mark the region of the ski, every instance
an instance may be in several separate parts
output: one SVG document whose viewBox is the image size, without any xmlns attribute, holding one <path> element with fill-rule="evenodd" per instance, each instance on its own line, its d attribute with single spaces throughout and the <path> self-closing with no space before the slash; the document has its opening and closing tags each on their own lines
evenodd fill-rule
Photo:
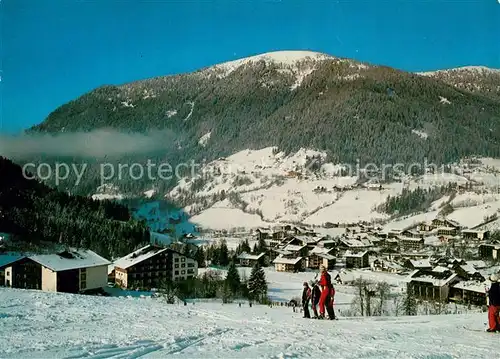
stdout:
<svg viewBox="0 0 500 359">
<path fill-rule="evenodd" d="M 494 333 L 499 334 L 500 332 L 487 332 L 486 329 L 475 329 L 464 326 L 463 328 L 470 331 L 480 332 L 489 333 Z"/>
</svg>

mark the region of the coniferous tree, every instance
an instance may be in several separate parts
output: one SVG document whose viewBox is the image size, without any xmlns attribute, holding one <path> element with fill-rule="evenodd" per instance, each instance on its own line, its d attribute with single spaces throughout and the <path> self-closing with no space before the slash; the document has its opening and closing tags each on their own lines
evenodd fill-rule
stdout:
<svg viewBox="0 0 500 359">
<path fill-rule="evenodd" d="M 197 262 L 199 268 L 204 268 L 206 265 L 205 250 L 204 252 L 203 246 L 199 246 L 197 252 L 196 250 L 195 258 Z"/>
<path fill-rule="evenodd" d="M 258 243 L 254 244 L 253 251 L 252 249 L 252 254 L 258 254 L 258 248 L 257 244 Z"/>
<path fill-rule="evenodd" d="M 403 299 L 403 304 L 402 304 L 405 315 L 412 316 L 417 315 L 417 306 L 418 306 L 416 298 L 410 285 L 408 284 L 406 292 Z"/>
<path fill-rule="evenodd" d="M 236 266 L 234 262 L 231 262 L 231 263 L 228 269 L 227 275 L 225 281 L 229 287 L 230 290 L 233 295 L 238 295 L 241 287 L 240 275 L 239 274 Z"/>
<path fill-rule="evenodd" d="M 248 288 L 250 298 L 260 303 L 264 302 L 267 297 L 267 284 L 264 271 L 260 264 L 257 262 L 252 269 L 250 277 L 248 281 Z"/>
<path fill-rule="evenodd" d="M 251 253 L 251 248 L 249 244 L 248 239 L 245 239 L 241 244 L 241 252 L 244 252 Z"/>
<path fill-rule="evenodd" d="M 267 245 L 264 239 L 264 238 L 261 237 L 256 245 L 257 245 L 257 251 L 254 253 L 258 254 L 262 253 L 266 253 L 267 249 Z"/>
<path fill-rule="evenodd" d="M 225 240 L 222 240 L 219 246 L 219 262 L 218 264 L 222 266 L 227 266 L 229 263 L 230 258 L 229 257 L 229 251 Z"/>
</svg>

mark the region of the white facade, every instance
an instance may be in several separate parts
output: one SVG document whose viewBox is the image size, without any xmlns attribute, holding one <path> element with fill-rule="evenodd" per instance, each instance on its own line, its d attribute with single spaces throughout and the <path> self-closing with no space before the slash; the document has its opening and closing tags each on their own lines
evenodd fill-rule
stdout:
<svg viewBox="0 0 500 359">
<path fill-rule="evenodd" d="M 108 278 L 108 265 L 101 265 L 103 266 L 98 266 L 80 269 L 80 290 L 89 290 L 94 289 L 103 288 L 107 286 Z"/>
<path fill-rule="evenodd" d="M 57 292 L 57 272 L 53 271 L 50 269 L 43 266 L 41 267 L 42 275 L 42 281 L 41 286 L 42 291 L 55 292 Z"/>
</svg>

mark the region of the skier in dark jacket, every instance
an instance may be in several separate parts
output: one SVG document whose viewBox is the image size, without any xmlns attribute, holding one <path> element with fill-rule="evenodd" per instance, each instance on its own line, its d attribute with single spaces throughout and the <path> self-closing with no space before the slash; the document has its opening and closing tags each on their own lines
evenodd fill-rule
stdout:
<svg viewBox="0 0 500 359">
<path fill-rule="evenodd" d="M 302 301 L 302 305 L 304 313 L 304 318 L 310 318 L 309 306 L 309 302 L 311 298 L 311 290 L 307 282 L 304 282 L 303 284 Z"/>
<path fill-rule="evenodd" d="M 492 283 L 488 291 L 488 295 L 489 305 L 488 311 L 489 327 L 486 331 L 491 332 L 500 331 L 500 291 L 499 274 L 493 274 L 490 276 L 490 280 Z"/>
<path fill-rule="evenodd" d="M 310 282 L 311 288 L 311 302 L 313 313 L 313 318 L 316 319 L 318 318 L 318 313 L 317 308 L 320 298 L 321 294 L 321 290 L 319 286 L 317 281 L 314 280 Z"/>
</svg>

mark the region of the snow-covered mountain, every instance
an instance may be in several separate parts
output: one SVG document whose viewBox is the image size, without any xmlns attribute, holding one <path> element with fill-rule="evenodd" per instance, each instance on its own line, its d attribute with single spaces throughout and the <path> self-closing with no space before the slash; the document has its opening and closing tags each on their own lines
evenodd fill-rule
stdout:
<svg viewBox="0 0 500 359">
<path fill-rule="evenodd" d="M 437 79 L 456 87 L 460 89 L 466 90 L 471 92 L 484 94 L 493 98 L 500 99 L 500 69 L 489 68 L 484 66 L 465 66 L 457 68 L 417 73 L 420 75 Z"/>
<path fill-rule="evenodd" d="M 410 359 L 435 358 L 495 358 L 498 354 L 498 334 L 481 332 L 486 314 L 439 315 L 431 316 L 352 318 L 342 317 L 337 321 L 308 321 L 287 307 L 251 306 L 247 304 L 195 303 L 187 306 L 167 304 L 163 301 L 151 298 L 99 297 L 5 289 L 0 288 L 0 357 L 5 359 L 56 358 L 201 358 L 267 358 L 272 359 L 313 358 L 406 358 Z"/>
</svg>

